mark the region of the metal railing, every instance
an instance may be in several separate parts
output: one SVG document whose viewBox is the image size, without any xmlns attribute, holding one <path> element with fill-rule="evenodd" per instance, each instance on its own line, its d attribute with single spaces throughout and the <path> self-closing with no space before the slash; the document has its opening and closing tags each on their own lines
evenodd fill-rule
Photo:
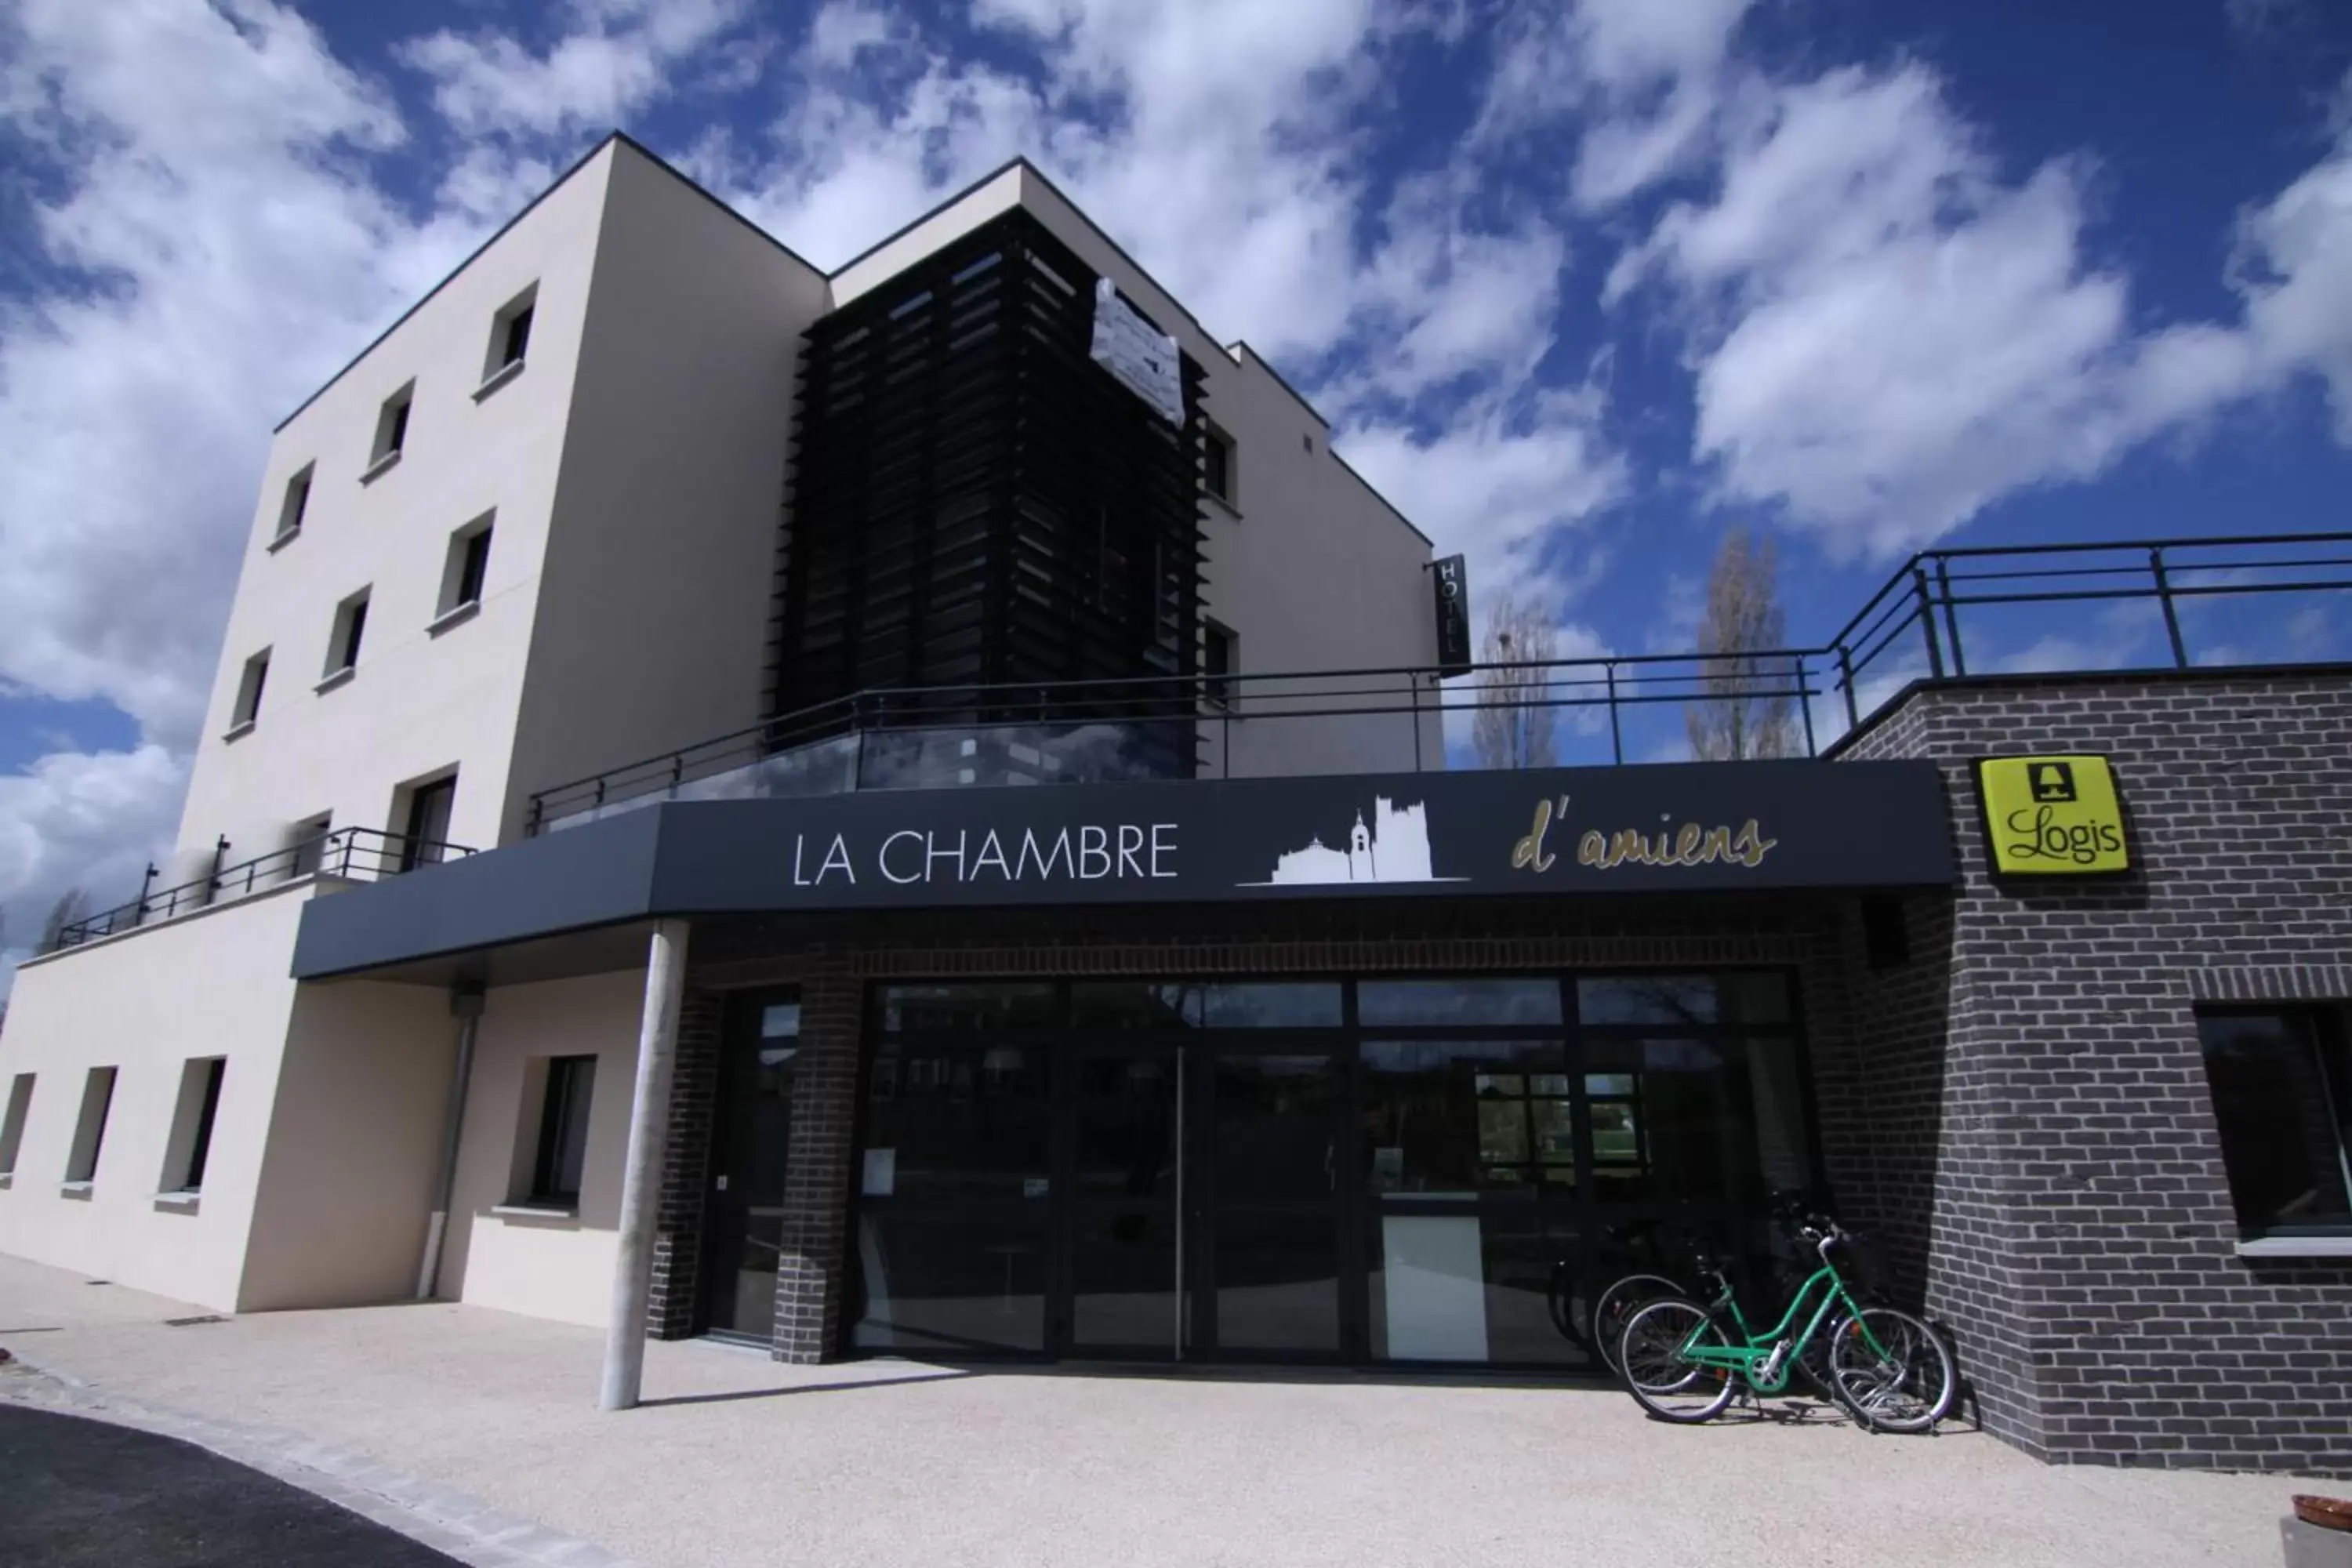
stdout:
<svg viewBox="0 0 2352 1568">
<path fill-rule="evenodd" d="M 2185 619 L 2192 608 L 2231 595 L 2340 593 L 2352 588 L 2352 531 L 1931 550 L 1912 555 L 1826 645 L 1723 653 L 1626 654 L 1478 664 L 1453 672 L 1421 667 L 866 689 L 531 795 L 526 826 L 532 834 L 664 800 L 766 797 L 998 782 L 1087 782 L 1279 772 L 1406 771 L 1447 764 L 1446 720 L 1495 709 L 1564 712 L 1595 742 L 1605 726 L 1608 762 L 1627 761 L 1628 724 L 1663 707 L 1734 699 L 1786 705 L 1790 738 L 1801 755 L 1815 755 L 1912 683 L 2028 668 L 2185 668 L 2197 662 L 2254 666 L 2314 660 L 2252 656 L 2237 646 L 2210 645 L 2200 661 Z M 2104 614 L 2146 606 L 2148 624 L 2107 626 L 2105 645 L 2035 664 L 2014 647 L 1971 668 L 1970 650 L 1998 646 L 2011 611 L 2039 615 L 2061 605 Z M 2148 642 L 2161 630 L 2161 651 L 2151 660 L 2113 656 Z M 1288 749 L 1266 740 L 1271 729 L 1315 738 Z"/>
<path fill-rule="evenodd" d="M 313 875 L 350 880 L 376 880 L 477 852 L 469 847 L 360 827 L 345 827 L 315 836 L 236 865 L 221 865 L 230 844 L 225 836 L 215 845 L 215 868 L 207 876 L 159 890 L 152 886 L 161 869 L 150 863 L 139 899 L 62 925 L 44 952 L 60 951 L 164 921 L 277 885 Z"/>
</svg>

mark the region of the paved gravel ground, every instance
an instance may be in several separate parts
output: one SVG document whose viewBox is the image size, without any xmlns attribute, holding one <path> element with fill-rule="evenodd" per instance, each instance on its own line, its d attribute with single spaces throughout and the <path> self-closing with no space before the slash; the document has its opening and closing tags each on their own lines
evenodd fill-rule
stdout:
<svg viewBox="0 0 2352 1568">
<path fill-rule="evenodd" d="M 447 1568 L 453 1560 L 305 1491 L 180 1441 L 78 1416 L 0 1405 L 0 1477 L 5 1477 L 6 1502 L 0 1510 L 0 1563 L 22 1568 L 308 1568 L 327 1563 L 352 1568 Z"/>
<path fill-rule="evenodd" d="M 161 1323 L 190 1310 L 0 1258 L 0 1344 L 106 1394 L 329 1444 L 657 1568 L 720 1564 L 1608 1564 L 1612 1568 L 1847 1563 L 2080 1565 L 2263 1564 L 2279 1562 L 2278 1520 L 2299 1484 L 2283 1478 L 2045 1468 L 1965 1428 L 1929 1438 L 1871 1437 L 1835 1419 L 1751 1419 L 1694 1429 L 1655 1425 L 1613 1391 L 1349 1377 L 1121 1376 L 1038 1372 L 975 1373 L 891 1362 L 796 1369 L 706 1342 L 649 1346 L 646 1407 L 613 1416 L 593 1410 L 600 1334 L 452 1304 L 269 1314 L 177 1329 Z"/>
</svg>

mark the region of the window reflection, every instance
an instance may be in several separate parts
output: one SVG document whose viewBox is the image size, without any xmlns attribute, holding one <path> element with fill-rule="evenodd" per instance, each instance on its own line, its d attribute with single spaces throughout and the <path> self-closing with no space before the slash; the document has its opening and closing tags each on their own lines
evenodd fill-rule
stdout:
<svg viewBox="0 0 2352 1568">
<path fill-rule="evenodd" d="M 1722 1202 L 1759 1200 L 1771 1191 L 1806 1186 L 1810 1170 L 1794 1041 L 1775 1037 L 1739 1040 L 1658 1037 L 1640 1040 L 1588 1039 L 1585 1049 L 1586 1079 L 1596 1189 L 1605 1197 L 1630 1202 Z"/>
<path fill-rule="evenodd" d="M 1197 981 L 1139 981 L 1076 984 L 1072 988 L 1074 1017 L 1078 1026 L 1094 1029 L 1336 1027 L 1342 1022 L 1342 988 L 1339 983 L 1244 983 Z"/>
<path fill-rule="evenodd" d="M 1359 982 L 1359 1020 L 1372 1026 L 1506 1025 L 1552 1026 L 1560 1023 L 1560 986 L 1557 978 L 1455 978 Z"/>
<path fill-rule="evenodd" d="M 1662 974 L 1580 977 L 1577 981 L 1580 1019 L 1587 1025 L 1731 1026 L 1787 1023 L 1790 1016 L 1786 975 L 1773 971 L 1747 971 L 1711 974 Z"/>
<path fill-rule="evenodd" d="M 887 1032 L 971 1032 L 989 1028 L 1048 1026 L 1057 1022 L 1054 985 L 1049 982 L 992 982 L 964 984 L 890 984 L 879 988 L 881 1026 Z"/>
<path fill-rule="evenodd" d="M 877 1197 L 992 1194 L 1043 1197 L 1050 1166 L 1051 1110 L 1044 1047 L 977 1047 L 886 1041 L 877 1043 L 869 1080 L 865 1196 Z"/>
<path fill-rule="evenodd" d="M 1375 1194 L 1434 1195 L 1525 1186 L 1532 1183 L 1573 1184 L 1575 1172 L 1573 1109 L 1559 1041 L 1472 1040 L 1370 1040 L 1361 1046 L 1368 1190 Z"/>
</svg>

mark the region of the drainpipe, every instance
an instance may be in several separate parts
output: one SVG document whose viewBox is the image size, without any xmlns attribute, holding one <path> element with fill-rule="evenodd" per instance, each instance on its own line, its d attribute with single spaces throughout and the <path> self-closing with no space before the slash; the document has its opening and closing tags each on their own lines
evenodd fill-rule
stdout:
<svg viewBox="0 0 2352 1568">
<path fill-rule="evenodd" d="M 647 1313 L 674 1060 L 683 986 L 688 924 L 685 921 L 665 920 L 656 924 L 650 942 L 632 1110 L 618 1223 L 618 1246 L 611 1289 L 607 1335 L 598 1405 L 605 1412 L 635 1407 L 640 1400 Z"/>
<path fill-rule="evenodd" d="M 450 1011 L 458 1021 L 456 1059 L 446 1113 L 441 1155 L 425 1247 L 414 1299 L 420 1301 L 433 1300 L 443 1253 L 448 1214 L 452 1199 L 465 1107 L 474 1058 L 478 1021 L 484 1010 L 486 998 L 480 983 L 463 983 L 451 989 Z"/>
</svg>

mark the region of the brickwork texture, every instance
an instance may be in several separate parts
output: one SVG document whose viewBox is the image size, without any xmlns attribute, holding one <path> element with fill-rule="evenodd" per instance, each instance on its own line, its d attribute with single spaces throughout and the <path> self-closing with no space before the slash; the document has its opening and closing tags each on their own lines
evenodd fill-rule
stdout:
<svg viewBox="0 0 2352 1568">
<path fill-rule="evenodd" d="M 2240 675 L 1930 687 L 1846 749 L 1848 757 L 1931 757 L 1944 767 L 1965 881 L 1956 899 L 1917 898 L 1905 907 L 1911 962 L 1874 973 L 1849 931 L 1852 1028 L 1865 1061 L 1835 1120 L 1866 1180 L 1854 1188 L 1930 1308 L 1957 1337 L 1988 1428 L 2050 1460 L 2352 1473 L 2352 1261 L 2242 1258 L 2195 1024 L 2200 1001 L 2342 1000 L 2352 991 L 2352 678 Z M 2035 887 L 1994 883 L 1982 843 L 1971 762 L 1980 754 L 2105 753 L 2119 782 L 2135 866 L 2126 878 Z"/>
</svg>

